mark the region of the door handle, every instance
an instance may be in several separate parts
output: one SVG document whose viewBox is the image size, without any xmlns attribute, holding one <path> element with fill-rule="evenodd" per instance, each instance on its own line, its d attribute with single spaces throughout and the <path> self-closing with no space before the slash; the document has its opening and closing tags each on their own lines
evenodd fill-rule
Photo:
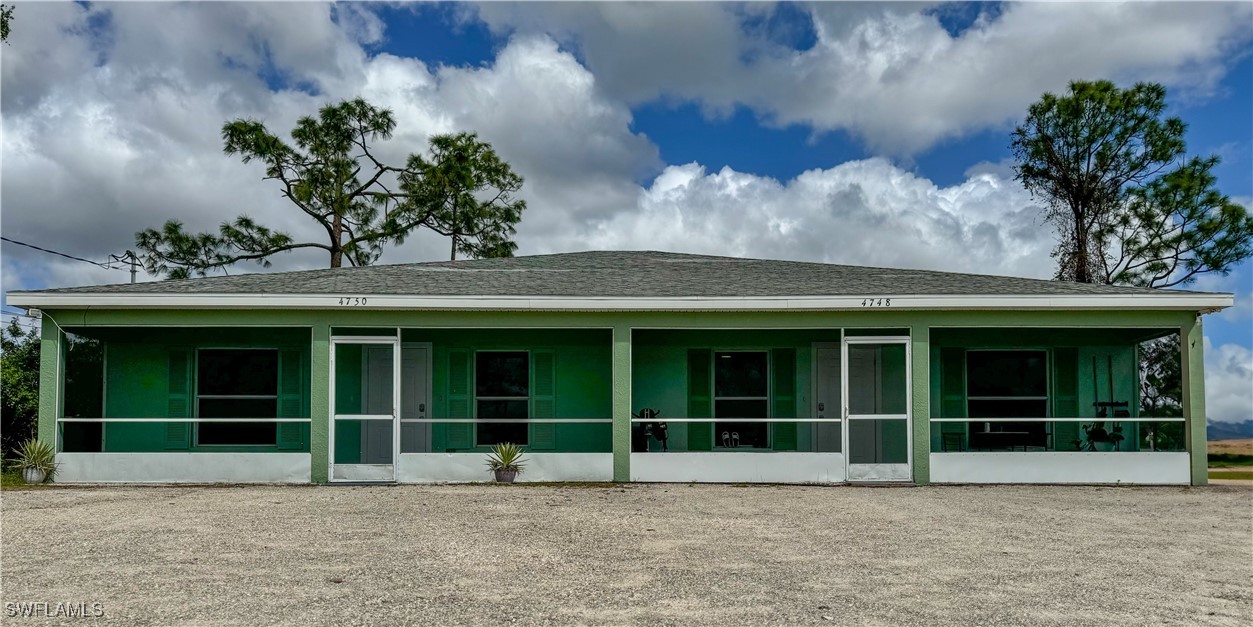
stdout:
<svg viewBox="0 0 1253 627">
<path fill-rule="evenodd" d="M 818 405 L 818 410 L 820 411 L 824 411 L 825 409 L 825 405 L 823 402 L 819 402 Z"/>
<path fill-rule="evenodd" d="M 418 410 L 420 413 L 425 411 L 425 403 L 420 403 L 418 407 Z"/>
</svg>

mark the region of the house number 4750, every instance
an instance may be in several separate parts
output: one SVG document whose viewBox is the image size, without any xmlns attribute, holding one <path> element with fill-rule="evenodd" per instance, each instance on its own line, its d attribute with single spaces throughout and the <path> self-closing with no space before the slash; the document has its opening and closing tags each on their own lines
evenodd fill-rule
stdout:
<svg viewBox="0 0 1253 627">
<path fill-rule="evenodd" d="M 891 298 L 868 298 L 863 300 L 861 304 L 864 307 L 891 307 Z"/>
<path fill-rule="evenodd" d="M 339 306 L 365 306 L 367 303 L 367 297 L 341 297 L 339 300 Z"/>
</svg>

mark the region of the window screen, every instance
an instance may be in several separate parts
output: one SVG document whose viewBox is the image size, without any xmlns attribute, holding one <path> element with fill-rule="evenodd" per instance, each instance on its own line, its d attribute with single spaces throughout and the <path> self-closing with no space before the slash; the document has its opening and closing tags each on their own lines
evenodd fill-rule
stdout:
<svg viewBox="0 0 1253 627">
<path fill-rule="evenodd" d="M 768 357 L 765 351 L 714 352 L 714 418 L 769 418 L 768 378 Z M 767 422 L 714 422 L 714 446 L 728 448 L 767 448 L 769 431 Z"/>
<path fill-rule="evenodd" d="M 1035 350 L 973 350 L 966 353 L 968 418 L 1046 418 L 1049 413 L 1047 352 Z M 971 448 L 996 450 L 1046 442 L 1047 424 L 1040 421 L 1016 422 L 1010 421 L 969 422 Z"/>
<path fill-rule="evenodd" d="M 483 351 L 475 354 L 475 368 L 476 418 L 481 419 L 526 421 L 529 417 L 529 353 L 522 351 Z M 523 445 L 528 444 L 528 425 L 525 421 L 517 424 L 483 422 L 476 426 L 476 443 L 483 447 L 505 442 Z"/>
<path fill-rule="evenodd" d="M 270 418 L 278 416 L 278 351 L 273 349 L 203 349 L 197 352 L 197 416 L 201 418 L 240 418 L 240 422 L 212 422 L 200 423 L 197 428 L 197 442 L 201 445 L 265 445 L 272 446 L 277 444 L 277 424 L 272 422 L 247 422 L 247 418 Z"/>
</svg>

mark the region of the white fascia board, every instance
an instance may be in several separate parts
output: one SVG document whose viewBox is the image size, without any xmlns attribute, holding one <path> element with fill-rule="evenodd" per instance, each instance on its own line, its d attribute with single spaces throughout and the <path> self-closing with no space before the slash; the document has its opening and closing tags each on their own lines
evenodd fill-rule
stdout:
<svg viewBox="0 0 1253 627">
<path fill-rule="evenodd" d="M 270 294 L 160 294 L 10 292 L 7 297 L 8 304 L 27 308 L 72 309 L 92 307 L 134 309 L 427 310 L 597 311 L 837 311 L 876 310 L 1171 310 L 1216 311 L 1233 305 L 1233 294 L 1164 292 L 1155 294 L 1076 295 L 900 295 L 745 297 L 591 297 L 457 296 Z"/>
</svg>

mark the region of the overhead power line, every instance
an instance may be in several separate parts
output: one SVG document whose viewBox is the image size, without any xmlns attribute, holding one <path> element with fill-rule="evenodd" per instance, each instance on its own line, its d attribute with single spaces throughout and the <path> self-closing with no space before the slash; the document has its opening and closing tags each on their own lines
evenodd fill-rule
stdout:
<svg viewBox="0 0 1253 627">
<path fill-rule="evenodd" d="M 127 270 L 124 268 L 119 268 L 105 263 L 93 261 L 65 253 L 54 250 L 19 241 L 6 237 L 0 236 L 0 240 L 26 247 L 43 252 L 94 265 L 103 268 L 110 269 Z"/>
</svg>

